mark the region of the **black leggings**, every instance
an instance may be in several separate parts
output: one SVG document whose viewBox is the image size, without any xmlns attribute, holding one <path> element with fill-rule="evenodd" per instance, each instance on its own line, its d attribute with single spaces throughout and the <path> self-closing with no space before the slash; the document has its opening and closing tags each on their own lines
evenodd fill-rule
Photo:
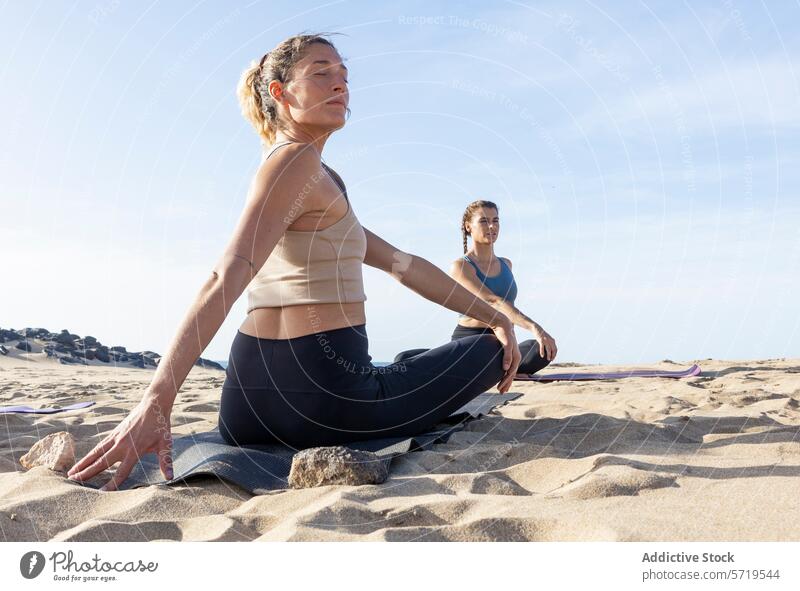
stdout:
<svg viewBox="0 0 800 591">
<path fill-rule="evenodd" d="M 538 340 L 531 339 L 518 343 L 521 355 L 521 361 L 517 373 L 534 374 L 548 365 L 550 361 L 540 356 Z M 484 334 L 494 334 L 492 330 L 488 328 L 468 327 L 457 325 L 451 337 L 452 342 L 456 340 Z M 420 348 L 402 351 L 395 356 L 394 363 L 406 361 L 421 353 L 428 351 L 429 349 Z"/>
<path fill-rule="evenodd" d="M 447 343 L 408 360 L 382 367 L 373 367 L 369 353 L 366 326 L 362 324 L 289 339 L 266 339 L 253 337 L 238 331 L 233 341 L 221 397 L 218 427 L 223 438 L 232 445 L 282 443 L 298 449 L 346 443 L 366 439 L 413 435 L 425 432 L 480 394 L 497 385 L 505 372 L 502 367 L 503 347 L 494 335 L 475 335 Z"/>
</svg>

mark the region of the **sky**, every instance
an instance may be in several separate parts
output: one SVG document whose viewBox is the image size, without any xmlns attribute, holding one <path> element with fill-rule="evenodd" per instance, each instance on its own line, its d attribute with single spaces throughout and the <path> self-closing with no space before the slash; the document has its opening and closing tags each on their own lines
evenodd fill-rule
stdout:
<svg viewBox="0 0 800 591">
<path fill-rule="evenodd" d="M 797 2 L 431 2 L 186 2 L 78 1 L 4 2 L 0 7 L 0 208 L 0 234 L 3 238 L 0 328 L 41 327 L 94 336 L 105 344 L 163 352 L 231 237 L 262 154 L 257 134 L 241 115 L 234 90 L 243 69 L 285 38 L 299 33 L 328 32 L 349 68 L 351 118 L 325 143 L 324 160 L 342 175 L 360 223 L 400 249 L 425 258 L 445 270 L 462 252 L 459 222 L 467 203 L 480 198 L 498 203 L 502 229 L 494 252 L 511 260 L 519 290 L 516 306 L 552 334 L 560 350 L 555 362 L 641 364 L 711 358 L 733 360 L 799 357 L 800 171 L 800 71 Z M 398 351 L 448 342 L 458 314 L 419 296 L 382 271 L 364 265 L 367 325 L 372 361 L 390 361 Z M 224 361 L 247 309 L 243 293 L 202 357 Z M 534 337 L 517 326 L 518 341 Z"/>
</svg>

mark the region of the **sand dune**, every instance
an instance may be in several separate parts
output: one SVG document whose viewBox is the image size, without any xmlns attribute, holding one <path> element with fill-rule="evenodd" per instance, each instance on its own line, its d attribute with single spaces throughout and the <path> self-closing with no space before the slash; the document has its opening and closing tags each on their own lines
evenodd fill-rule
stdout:
<svg viewBox="0 0 800 591">
<path fill-rule="evenodd" d="M 514 383 L 523 396 L 454 434 L 448 443 L 394 460 L 388 481 L 378 486 L 330 486 L 253 496 L 236 487 L 209 477 L 179 486 L 159 485 L 122 492 L 99 492 L 79 485 L 41 466 L 26 472 L 17 461 L 41 437 L 64 429 L 76 436 L 80 458 L 126 415 L 149 383 L 152 370 L 54 364 L 38 353 L 0 358 L 0 404 L 48 406 L 90 399 L 98 403 L 90 408 L 49 415 L 0 415 L 3 430 L 0 458 L 0 531 L 5 541 L 286 540 L 438 540 L 773 541 L 800 540 L 798 482 L 800 471 L 800 359 L 746 361 L 684 360 L 679 365 L 701 364 L 702 375 L 684 380 L 629 378 L 602 382 Z M 195 367 L 186 382 L 172 412 L 174 435 L 207 430 L 214 427 L 224 372 Z M 646 367 L 675 369 L 677 365 L 666 360 Z M 592 365 L 591 370 L 611 371 L 625 367 Z M 105 483 L 110 473 L 96 479 Z"/>
</svg>

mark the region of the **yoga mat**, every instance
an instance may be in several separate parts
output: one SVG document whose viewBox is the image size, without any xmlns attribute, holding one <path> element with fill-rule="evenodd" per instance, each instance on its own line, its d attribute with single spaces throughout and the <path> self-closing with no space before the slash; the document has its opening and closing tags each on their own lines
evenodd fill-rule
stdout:
<svg viewBox="0 0 800 591">
<path fill-rule="evenodd" d="M 651 370 L 634 370 L 619 372 L 597 373 L 564 373 L 542 374 L 519 374 L 513 379 L 516 381 L 538 381 L 536 382 L 594 380 L 615 379 L 635 377 L 685 378 L 699 375 L 701 371 L 700 367 L 695 364 L 688 369 L 681 371 Z"/>
<path fill-rule="evenodd" d="M 143 456 L 119 489 L 124 490 L 137 488 L 154 484 L 171 484 L 180 483 L 192 477 L 211 475 L 236 484 L 254 495 L 264 494 L 269 491 L 288 488 L 288 477 L 295 449 L 280 444 L 252 445 L 241 447 L 227 444 L 216 428 L 210 431 L 173 438 L 173 465 L 174 479 L 167 481 L 163 478 L 156 454 L 151 452 Z M 389 466 L 393 457 L 413 451 L 428 449 L 436 443 L 445 442 L 451 434 L 464 428 L 466 423 L 522 395 L 518 393 L 509 392 L 504 394 L 494 393 L 483 393 L 451 415 L 431 431 L 411 437 L 379 438 L 343 444 L 348 448 L 375 452 Z M 86 483 L 78 483 L 95 488 L 102 486 Z"/>
<path fill-rule="evenodd" d="M 24 413 L 45 414 L 49 414 L 84 408 L 95 404 L 95 401 L 85 401 L 58 408 L 42 408 L 36 409 L 29 406 L 14 406 L 0 407 L 0 414 L 5 413 Z"/>
</svg>

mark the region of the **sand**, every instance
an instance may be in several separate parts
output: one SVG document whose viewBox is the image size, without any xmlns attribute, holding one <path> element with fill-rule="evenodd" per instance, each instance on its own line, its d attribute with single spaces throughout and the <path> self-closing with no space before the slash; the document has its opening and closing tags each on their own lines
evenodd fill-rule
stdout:
<svg viewBox="0 0 800 591">
<path fill-rule="evenodd" d="M 799 541 L 800 533 L 800 358 L 747 361 L 695 360 L 664 361 L 635 367 L 677 370 L 698 362 L 703 374 L 686 380 L 631 378 L 607 381 L 550 383 L 514 382 L 513 390 L 524 395 L 452 436 L 448 443 L 395 460 L 386 483 L 367 486 L 330 486 L 255 496 L 210 476 L 177 486 L 158 485 L 126 491 L 102 492 L 81 486 L 42 466 L 26 472 L 17 461 L 38 439 L 63 429 L 75 435 L 78 459 L 100 441 L 138 401 L 154 370 L 60 365 L 39 353 L 25 354 L 15 350 L 0 359 L 0 405 L 56 406 L 89 399 L 97 401 L 91 408 L 48 415 L 0 415 L 0 534 L 4 541 L 305 540 L 616 541 Z M 173 435 L 204 431 L 215 427 L 224 372 L 195 367 L 185 383 L 172 412 Z M 633 367 L 594 365 L 575 369 L 611 371 Z M 109 479 L 109 472 L 94 479 L 101 484 Z"/>
</svg>

